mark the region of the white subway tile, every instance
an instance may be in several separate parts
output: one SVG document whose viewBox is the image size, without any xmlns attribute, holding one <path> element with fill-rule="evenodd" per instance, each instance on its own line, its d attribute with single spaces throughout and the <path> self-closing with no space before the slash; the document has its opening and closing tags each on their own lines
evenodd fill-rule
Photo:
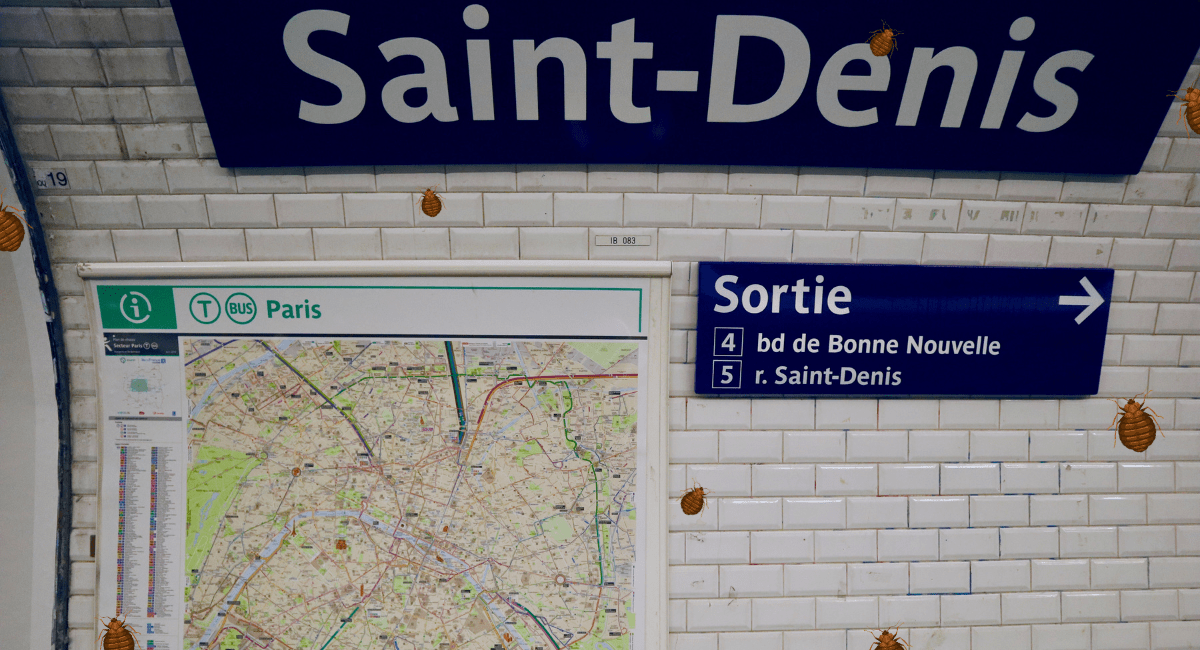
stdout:
<svg viewBox="0 0 1200 650">
<path fill-rule="evenodd" d="M 839 168 L 800 167 L 797 194 L 804 195 L 859 196 L 863 195 L 866 178 L 865 169 Z"/>
<path fill-rule="evenodd" d="M 342 195 L 346 227 L 401 227 L 413 225 L 413 197 L 406 193 L 347 193 Z"/>
<path fill-rule="evenodd" d="M 940 425 L 944 428 L 967 428 L 974 429 L 999 428 L 1000 401 L 996 400 L 940 400 Z"/>
<path fill-rule="evenodd" d="M 381 233 L 384 259 L 414 260 L 421 259 L 450 259 L 449 229 L 445 228 L 382 228 Z"/>
<path fill-rule="evenodd" d="M 903 624 L 911 626 L 926 625 L 938 625 L 940 621 L 940 599 L 936 596 L 887 596 L 879 598 L 880 617 L 879 626 L 896 626 Z M 901 630 L 896 634 L 903 639 L 909 635 L 906 630 Z"/>
<path fill-rule="evenodd" d="M 935 199 L 898 199 L 896 208 L 897 216 L 894 222 L 894 229 L 898 231 L 941 232 L 955 232 L 958 226 L 961 202 Z"/>
<path fill-rule="evenodd" d="M 1159 308 L 1157 321 L 1155 325 L 1155 333 L 1164 334 L 1200 334 L 1200 304 L 1177 305 L 1165 304 Z M 1178 395 L 1191 397 L 1196 395 Z M 1168 396 L 1160 393 L 1163 397 Z"/>
<path fill-rule="evenodd" d="M 120 129 L 130 158 L 134 159 L 175 158 L 194 158 L 196 153 L 190 124 L 164 124 L 162 125 L 122 125 Z"/>
<path fill-rule="evenodd" d="M 971 590 L 976 593 L 989 592 L 1011 592 L 1015 591 L 1024 592 L 1030 590 L 1030 562 L 1021 560 L 1001 560 L 997 561 L 971 561 Z"/>
<path fill-rule="evenodd" d="M 974 650 L 1031 650 L 1031 637 L 1030 626 L 1023 626 L 1008 625 L 1001 627 L 971 627 L 971 645 Z"/>
<path fill-rule="evenodd" d="M 699 429 L 750 429 L 751 401 L 747 399 L 735 399 L 729 400 L 705 398 L 689 398 L 687 405 L 688 428 Z"/>
<path fill-rule="evenodd" d="M 930 496 L 926 497 L 910 497 L 909 502 L 909 526 L 913 528 L 939 528 L 965 526 L 969 526 L 969 509 L 968 500 L 966 496 L 953 497 Z"/>
<path fill-rule="evenodd" d="M 757 498 L 753 499 L 731 498 L 718 498 L 719 524 L 721 530 L 762 530 L 779 529 L 782 525 L 782 503 L 780 498 Z"/>
<path fill-rule="evenodd" d="M 848 400 L 826 399 L 817 401 L 816 408 L 816 427 L 826 429 L 875 429 L 878 424 L 878 409 L 876 400 Z"/>
<path fill-rule="evenodd" d="M 179 230 L 178 234 L 183 262 L 239 261 L 248 260 L 244 231 L 240 229 L 199 229 L 195 230 Z"/>
<path fill-rule="evenodd" d="M 929 197 L 932 189 L 933 179 L 933 172 L 914 170 L 882 169 L 870 169 L 866 179 L 865 194 L 869 196 L 923 198 Z"/>
<path fill-rule="evenodd" d="M 846 527 L 846 507 L 845 498 L 789 498 L 783 500 L 783 527 L 789 529 L 840 529 Z"/>
<path fill-rule="evenodd" d="M 586 165 L 517 165 L 517 192 L 587 192 L 587 170 Z"/>
<path fill-rule="evenodd" d="M 793 237 L 792 230 L 751 230 L 730 228 L 726 233 L 724 260 L 732 261 L 787 262 L 791 260 Z"/>
<path fill-rule="evenodd" d="M 790 631 L 784 632 L 784 650 L 843 650 L 847 649 L 846 630 L 822 630 Z"/>
<path fill-rule="evenodd" d="M 1012 494 L 1052 493 L 1059 491 L 1059 467 L 1057 463 L 1001 463 L 1001 493 Z"/>
<path fill-rule="evenodd" d="M 142 228 L 137 196 L 76 196 L 71 198 L 72 208 L 78 228 Z"/>
<path fill-rule="evenodd" d="M 907 460 L 908 454 L 908 436 L 906 431 L 847 431 L 847 461 L 852 462 L 886 461 L 901 462 Z"/>
<path fill-rule="evenodd" d="M 1037 267 L 1046 266 L 1052 237 L 1046 236 L 1024 235 L 990 235 L 985 264 L 996 266 L 1030 266 Z"/>
<path fill-rule="evenodd" d="M 1200 495 L 1194 494 L 1151 494 L 1146 496 L 1148 501 L 1148 523 L 1153 524 L 1180 523 L 1193 524 L 1200 523 Z"/>
<path fill-rule="evenodd" d="M 922 253 L 922 263 L 933 265 L 982 265 L 985 259 L 988 237 L 984 234 L 953 234 L 931 233 L 925 235 Z"/>
<path fill-rule="evenodd" d="M 728 190 L 730 194 L 796 194 L 798 176 L 796 167 L 773 167 L 731 166 L 728 171 Z"/>
<path fill-rule="evenodd" d="M 216 160 L 169 160 L 163 162 L 170 191 L 176 194 L 207 193 L 234 193 L 237 189 L 236 178 L 233 169 L 221 168 Z"/>
<path fill-rule="evenodd" d="M 1057 427 L 1059 403 L 1057 400 L 1000 400 L 1000 427 L 1006 429 L 1051 429 Z"/>
<path fill-rule="evenodd" d="M 1135 276 L 1135 280 L 1131 300 L 1138 302 L 1187 302 L 1193 286 L 1195 274 L 1190 272 L 1156 271 L 1138 271 Z"/>
<path fill-rule="evenodd" d="M 761 219 L 760 224 L 762 228 L 807 229 L 823 230 L 828 223 L 829 201 L 828 197 L 803 196 L 764 196 L 762 200 Z"/>
<path fill-rule="evenodd" d="M 880 561 L 937 561 L 939 557 L 938 546 L 938 531 L 931 529 L 926 530 L 878 530 L 878 555 Z"/>
<path fill-rule="evenodd" d="M 816 465 L 816 495 L 874 495 L 878 493 L 877 486 L 877 469 L 875 465 Z"/>
<path fill-rule="evenodd" d="M 657 167 L 651 165 L 588 165 L 588 192 L 656 192 L 658 181 Z"/>
<path fill-rule="evenodd" d="M 1091 587 L 1097 589 L 1130 589 L 1137 588 L 1144 589 L 1148 587 L 1148 561 L 1145 557 L 1134 559 L 1107 559 L 1091 560 Z"/>
<path fill-rule="evenodd" d="M 939 490 L 939 468 L 938 464 L 879 464 L 879 486 L 878 490 L 880 495 L 936 495 Z"/>
<path fill-rule="evenodd" d="M 1087 501 L 1085 496 L 1070 495 L 1032 495 L 1030 499 L 1030 525 L 1086 525 L 1088 521 Z"/>
<path fill-rule="evenodd" d="M 317 260 L 377 260 L 382 258 L 380 228 L 315 228 L 313 232 L 315 256 Z"/>
<path fill-rule="evenodd" d="M 275 204 L 271 194 L 241 194 L 239 195 L 206 195 L 210 226 L 216 228 L 276 228 Z"/>
<path fill-rule="evenodd" d="M 758 564 L 771 563 L 799 563 L 812 562 L 814 558 L 814 532 L 808 531 L 779 530 L 781 531 L 754 531 L 749 533 L 751 542 L 751 562 Z"/>
<path fill-rule="evenodd" d="M 1015 527 L 1000 529 L 1000 545 L 1001 557 L 1008 558 L 1041 558 L 1057 556 L 1059 551 L 1059 537 L 1057 528 L 1047 527 Z"/>
<path fill-rule="evenodd" d="M 1200 271 L 1200 241 L 1182 240 L 1176 240 L 1171 255 L 1169 266 L 1170 270 L 1187 271 Z"/>
<path fill-rule="evenodd" d="M 244 193 L 261 192 L 285 192 L 302 193 L 306 191 L 306 183 L 302 168 L 294 167 L 292 168 L 236 168 L 235 172 L 238 192 Z"/>
<path fill-rule="evenodd" d="M 962 201 L 962 215 L 959 221 L 958 230 L 965 233 L 996 233 L 1015 234 L 1020 232 L 1026 205 L 1022 202 L 970 201 Z"/>
<path fill-rule="evenodd" d="M 1122 591 L 1121 596 L 1121 617 L 1123 621 L 1171 620 L 1178 618 L 1178 596 L 1176 590 L 1160 590 L 1142 591 Z"/>
<path fill-rule="evenodd" d="M 1002 496 L 970 496 L 970 515 L 972 527 L 991 526 L 1023 526 L 1028 525 L 1029 512 L 1028 497 L 1023 495 L 1006 495 Z"/>
<path fill-rule="evenodd" d="M 445 167 L 441 165 L 416 165 L 412 166 L 374 166 L 376 190 L 383 192 L 423 192 L 427 189 L 445 190 L 447 186 L 445 171 Z"/>
<path fill-rule="evenodd" d="M 1119 534 L 1119 556 L 1124 557 L 1155 556 L 1170 556 L 1176 554 L 1175 537 L 1175 529 L 1171 526 L 1122 526 L 1118 528 Z"/>
<path fill-rule="evenodd" d="M 169 262 L 181 260 L 178 238 L 175 229 L 167 230 L 112 230 L 114 248 L 118 262 Z"/>
<path fill-rule="evenodd" d="M 484 222 L 486 226 L 553 226 L 553 195 L 549 193 L 539 193 L 523 192 L 521 193 L 487 193 L 483 195 Z"/>
<path fill-rule="evenodd" d="M 895 264 L 916 264 L 921 262 L 924 235 L 917 233 L 878 232 L 863 232 L 859 238 L 859 252 L 858 261 L 862 263 Z"/>
<path fill-rule="evenodd" d="M 845 431 L 784 431 L 784 462 L 836 462 L 845 460 Z"/>
<path fill-rule="evenodd" d="M 1001 173 L 997 196 L 1001 199 L 1037 200 L 1046 201 L 1054 201 L 1059 199 L 1062 191 L 1063 175 L 1055 174 L 1031 173 Z"/>
<path fill-rule="evenodd" d="M 963 494 L 998 493 L 1000 480 L 999 463 L 956 463 L 954 464 L 943 464 L 941 470 L 941 492 L 946 495 Z"/>
<path fill-rule="evenodd" d="M 693 198 L 692 224 L 698 227 L 711 228 L 727 227 L 732 228 L 758 228 L 760 221 L 762 197 L 754 195 L 739 196 L 721 195 L 698 195 Z"/>
<path fill-rule="evenodd" d="M 278 228 L 267 230 L 250 230 L 245 233 L 246 239 L 248 259 L 252 261 L 291 261 L 314 260 L 314 253 L 312 231 L 308 228 Z"/>
<path fill-rule="evenodd" d="M 1194 557 L 1156 557 L 1148 559 L 1149 565 L 1149 586 L 1153 588 L 1174 587 L 1193 587 L 1200 578 L 1200 558 Z M 1181 600 L 1184 600 L 1185 594 L 1181 593 Z"/>
<path fill-rule="evenodd" d="M 1107 557 L 1117 557 L 1118 545 L 1117 527 L 1107 527 L 1094 526 L 1090 527 L 1060 527 L 1060 553 L 1063 558 Z"/>
<path fill-rule="evenodd" d="M 785 400 L 757 399 L 752 401 L 752 429 L 813 429 L 815 425 L 815 401 L 790 399 Z"/>
<path fill-rule="evenodd" d="M 516 192 L 516 176 L 515 165 L 447 165 L 446 170 L 446 188 L 448 192 Z"/>
<path fill-rule="evenodd" d="M 280 227 L 338 227 L 346 225 L 341 194 L 275 194 L 276 217 Z"/>
<path fill-rule="evenodd" d="M 520 232 L 520 254 L 522 259 L 557 259 L 576 260 L 587 259 L 589 229 L 585 228 L 551 227 L 521 227 Z"/>
<path fill-rule="evenodd" d="M 850 597 L 848 598 L 816 598 L 817 627 L 821 629 L 854 628 L 876 628 L 878 619 L 878 603 L 875 597 Z"/>
<path fill-rule="evenodd" d="M 994 199 L 998 188 L 999 174 L 994 173 L 963 171 L 937 171 L 934 175 L 931 195 L 936 198 L 985 199 Z"/>
<path fill-rule="evenodd" d="M 829 228 L 849 230 L 891 230 L 893 225 L 896 201 L 892 199 L 870 198 L 835 198 L 830 199 L 829 220 Z"/>
<path fill-rule="evenodd" d="M 624 225 L 638 227 L 664 226 L 669 227 L 686 227 L 692 224 L 692 194 L 644 194 L 626 193 L 624 197 L 623 209 L 624 217 Z"/>
<path fill-rule="evenodd" d="M 668 573 L 669 594 L 671 598 L 712 598 L 718 596 L 718 566 L 669 566 Z"/>
<path fill-rule="evenodd" d="M 1089 497 L 1089 522 L 1094 525 L 1137 524 L 1146 524 L 1146 504 L 1145 495 L 1103 495 Z"/>
<path fill-rule="evenodd" d="M 969 439 L 967 431 L 911 431 L 909 437 L 909 459 L 913 461 L 926 461 L 935 462 L 939 461 L 952 462 L 964 461 L 968 460 L 969 450 Z M 942 426 L 949 426 L 946 421 L 946 401 L 942 400 L 941 404 Z"/>
<path fill-rule="evenodd" d="M 814 263 L 822 262 L 835 263 L 852 263 L 857 260 L 858 244 L 858 233 L 845 231 L 805 231 L 797 230 L 794 234 L 792 253 L 792 261 Z"/>
<path fill-rule="evenodd" d="M 658 256 L 660 260 L 684 261 L 723 260 L 725 248 L 726 231 L 722 229 L 659 228 Z"/>
<path fill-rule="evenodd" d="M 751 483 L 750 466 L 745 464 L 707 465 L 694 464 L 688 466 L 685 481 L 685 486 L 699 485 L 704 486 L 707 492 L 714 496 L 749 496 Z"/>
<path fill-rule="evenodd" d="M 986 595 L 948 595 L 941 598 L 943 625 L 955 626 L 960 625 L 999 625 L 1001 618 L 1000 596 L 996 593 Z"/>
<path fill-rule="evenodd" d="M 1028 460 L 1029 431 L 971 431 L 970 436 L 970 461 L 995 461 Z M 1004 414 L 1002 403 L 1002 419 Z"/>
<path fill-rule="evenodd" d="M 1065 266 L 1078 266 L 1104 268 L 1108 265 L 1112 247 L 1112 240 L 1107 238 L 1083 237 L 1064 237 L 1054 236 L 1049 255 L 1048 266 L 1054 267 Z"/>
<path fill-rule="evenodd" d="M 910 429 L 917 428 L 936 428 L 938 424 L 938 416 L 939 404 L 937 400 L 879 400 L 878 405 L 879 427 L 884 428 Z"/>
<path fill-rule="evenodd" d="M 1031 589 L 1036 590 L 1070 590 L 1087 589 L 1089 585 L 1089 560 L 1031 560 Z"/>
<path fill-rule="evenodd" d="M 1200 207 L 1178 207 L 1159 205 L 1155 205 L 1152 209 L 1146 232 L 1146 237 L 1183 238 L 1194 239 L 1200 236 Z"/>
<path fill-rule="evenodd" d="M 902 496 L 892 497 L 873 497 L 852 497 L 847 500 L 847 527 L 855 529 L 903 528 L 908 526 L 908 499 Z"/>
<path fill-rule="evenodd" d="M 1103 202 L 1118 203 L 1122 200 L 1125 190 L 1126 177 L 1122 175 L 1109 176 L 1087 175 L 1066 175 L 1060 200 L 1066 202 L 1097 203 Z"/>
<path fill-rule="evenodd" d="M 1174 490 L 1174 463 L 1120 462 L 1118 466 L 1118 488 L 1120 492 L 1170 492 Z"/>
<path fill-rule="evenodd" d="M 1090 206 L 1084 233 L 1092 236 L 1141 237 L 1145 232 L 1146 226 L 1149 220 L 1151 208 L 1135 206 L 1094 204 Z"/>
<path fill-rule="evenodd" d="M 1026 205 L 1026 212 L 1022 232 L 1028 234 L 1059 235 L 1079 235 L 1083 234 L 1087 211 L 1086 206 L 1074 204 L 1036 203 L 1031 202 Z"/>
<path fill-rule="evenodd" d="M 1110 264 L 1113 268 L 1126 269 L 1166 269 L 1171 255 L 1172 245 L 1172 240 L 1166 239 L 1128 239 L 1116 238 L 1114 242 L 1112 253 L 1110 257 Z"/>
<path fill-rule="evenodd" d="M 815 600 L 811 598 L 766 598 L 753 600 L 752 626 L 753 630 L 783 630 L 810 629 L 815 627 Z"/>
<path fill-rule="evenodd" d="M 876 543 L 876 530 L 836 531 L 822 530 L 815 533 L 815 561 L 820 562 L 868 562 L 877 560 Z"/>
<path fill-rule="evenodd" d="M 209 226 L 206 203 L 203 195 L 160 196 L 145 195 L 137 197 L 143 225 L 148 228 L 204 228 Z"/>
<path fill-rule="evenodd" d="M 1113 621 L 1119 620 L 1119 594 L 1115 592 L 1079 592 L 1075 593 L 1063 592 L 1062 597 L 1062 621 L 1067 622 L 1090 622 Z"/>
<path fill-rule="evenodd" d="M 736 565 L 719 567 L 719 594 L 731 598 L 783 596 L 783 567 L 779 565 L 760 565 L 756 566 Z"/>
<path fill-rule="evenodd" d="M 1140 304 L 1118 303 L 1113 302 L 1110 306 L 1110 313 L 1108 327 L 1109 333 L 1144 333 L 1148 334 L 1154 332 L 1158 314 L 1158 304 Z"/>
<path fill-rule="evenodd" d="M 151 194 L 168 192 L 168 187 L 162 161 L 97 161 L 96 170 L 104 193 L 138 193 Z"/>
<path fill-rule="evenodd" d="M 853 595 L 899 595 L 908 593 L 909 564 L 904 563 L 877 562 L 879 563 L 849 564 L 847 568 L 848 586 L 848 594 Z"/>
<path fill-rule="evenodd" d="M 754 496 L 794 496 L 815 494 L 815 469 L 813 465 L 786 465 L 756 464 L 752 467 L 752 487 Z M 784 525 L 788 526 L 788 505 L 785 501 L 784 508 Z"/>
<path fill-rule="evenodd" d="M 995 528 L 974 528 L 970 529 L 944 529 L 940 531 L 939 551 L 941 560 L 961 560 L 994 559 L 999 558 L 999 531 Z"/>
<path fill-rule="evenodd" d="M 1173 205 L 1182 205 L 1186 199 L 1193 174 L 1179 173 L 1166 173 L 1142 172 L 1128 177 L 1126 192 L 1122 202 L 1126 204 Z"/>
</svg>

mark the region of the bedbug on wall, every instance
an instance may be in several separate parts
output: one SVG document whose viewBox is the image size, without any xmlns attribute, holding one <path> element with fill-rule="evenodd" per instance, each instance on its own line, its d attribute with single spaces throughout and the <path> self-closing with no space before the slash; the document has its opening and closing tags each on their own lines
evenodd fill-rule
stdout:
<svg viewBox="0 0 1200 650">
<path fill-rule="evenodd" d="M 442 209 L 443 205 L 441 197 L 435 191 L 436 186 L 426 189 L 420 202 L 421 208 L 423 213 L 430 217 L 436 217 Z"/>
<path fill-rule="evenodd" d="M 895 50 L 897 45 L 895 37 L 903 33 L 891 28 L 885 21 L 881 21 L 883 24 L 883 28 L 872 32 L 868 41 L 872 54 L 876 56 L 890 56 Z"/>
<path fill-rule="evenodd" d="M 1180 117 L 1177 121 L 1181 120 L 1186 116 L 1186 122 L 1191 131 L 1200 134 L 1200 89 L 1193 87 L 1188 87 L 1185 92 L 1182 98 L 1175 93 L 1171 93 L 1170 96 L 1182 100 L 1182 104 L 1180 108 Z M 1190 131 L 1187 136 L 1190 138 Z"/>
<path fill-rule="evenodd" d="M 3 202 L 3 195 L 0 193 L 0 251 L 11 252 L 18 250 L 25 236 L 26 225 L 22 218 L 18 216 L 17 212 L 25 211 L 11 206 L 5 206 Z"/>
<path fill-rule="evenodd" d="M 1114 447 L 1118 438 L 1124 446 L 1133 451 L 1140 453 L 1149 447 L 1154 441 L 1156 437 L 1157 426 L 1154 418 L 1161 417 L 1150 408 L 1144 407 L 1145 399 L 1140 403 L 1135 401 L 1138 396 L 1134 396 L 1123 405 L 1117 400 L 1113 400 L 1120 409 L 1114 417 L 1113 424 L 1109 426 L 1117 425 L 1114 437 Z"/>
<path fill-rule="evenodd" d="M 697 515 L 706 505 L 706 490 L 702 487 L 694 483 L 694 487 L 684 493 L 680 501 L 680 505 L 683 512 L 688 515 Z"/>
<path fill-rule="evenodd" d="M 888 628 L 881 630 L 878 636 L 871 634 L 876 641 L 869 650 L 903 650 L 910 647 L 907 641 L 890 631 L 893 628 Z M 900 626 L 896 626 L 897 633 Z"/>
<path fill-rule="evenodd" d="M 120 620 L 114 617 L 108 620 L 100 637 L 102 650 L 132 650 L 136 647 L 141 647 L 135 636 L 133 629 L 125 624 L 124 619 Z"/>
</svg>

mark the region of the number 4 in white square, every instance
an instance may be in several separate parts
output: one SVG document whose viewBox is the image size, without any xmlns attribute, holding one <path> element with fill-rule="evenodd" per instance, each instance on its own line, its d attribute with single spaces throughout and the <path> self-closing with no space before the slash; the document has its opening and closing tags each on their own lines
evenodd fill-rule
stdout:
<svg viewBox="0 0 1200 650">
<path fill-rule="evenodd" d="M 742 345 L 744 328 L 738 327 L 714 327 L 714 349 L 713 356 L 742 356 Z"/>
<path fill-rule="evenodd" d="M 741 380 L 742 364 L 741 360 L 715 360 L 713 363 L 713 372 L 712 387 L 715 389 L 740 389 Z"/>
</svg>

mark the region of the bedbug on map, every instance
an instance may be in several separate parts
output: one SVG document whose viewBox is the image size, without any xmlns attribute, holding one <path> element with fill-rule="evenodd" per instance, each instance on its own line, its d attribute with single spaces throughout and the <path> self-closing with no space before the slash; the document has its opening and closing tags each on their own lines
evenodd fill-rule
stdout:
<svg viewBox="0 0 1200 650">
<path fill-rule="evenodd" d="M 120 620 L 114 617 L 108 620 L 101 634 L 101 646 L 103 650 L 132 650 L 140 645 L 135 636 L 132 628 L 125 624 L 124 619 Z"/>
<path fill-rule="evenodd" d="M 694 483 L 694 487 L 684 493 L 680 501 L 680 505 L 683 512 L 688 515 L 697 515 L 706 505 L 706 490 L 702 487 Z"/>
<path fill-rule="evenodd" d="M 336 550 L 347 550 L 348 546 L 345 540 L 339 538 L 335 543 Z"/>
<path fill-rule="evenodd" d="M 291 470 L 291 473 L 293 477 L 298 477 L 301 473 L 301 469 L 298 467 L 296 467 Z"/>
<path fill-rule="evenodd" d="M 1180 117 L 1177 123 L 1186 116 L 1186 122 L 1191 131 L 1200 134 L 1200 89 L 1193 87 L 1188 87 L 1184 95 L 1181 99 L 1175 92 L 1169 95 L 1182 100 L 1182 104 L 1180 108 Z M 1190 138 L 1190 131 L 1187 136 Z"/>
<path fill-rule="evenodd" d="M 25 236 L 26 223 L 17 213 L 25 211 L 11 206 L 5 206 L 3 202 L 3 195 L 0 193 L 0 250 L 10 252 L 18 250 Z"/>
<path fill-rule="evenodd" d="M 1154 418 L 1161 417 L 1150 408 L 1144 407 L 1145 399 L 1141 403 L 1135 402 L 1137 395 L 1123 405 L 1117 400 L 1113 400 L 1120 409 L 1114 417 L 1113 423 L 1110 427 L 1116 424 L 1114 447 L 1118 437 L 1124 446 L 1133 451 L 1141 453 L 1155 441 L 1157 426 Z"/>
<path fill-rule="evenodd" d="M 870 650 L 903 650 L 910 647 L 907 641 L 892 633 L 890 627 L 880 631 L 878 636 L 871 634 L 877 641 L 871 646 Z M 900 626 L 896 626 L 897 633 Z"/>
<path fill-rule="evenodd" d="M 436 217 L 442 209 L 443 205 L 442 199 L 435 191 L 436 186 L 428 188 L 424 191 L 423 196 L 420 202 L 421 208 L 423 213 L 430 217 Z"/>
<path fill-rule="evenodd" d="M 903 32 L 894 31 L 885 21 L 881 21 L 883 24 L 883 28 L 872 32 L 868 41 L 872 54 L 876 56 L 890 56 L 895 50 L 897 45 L 895 37 Z"/>
</svg>

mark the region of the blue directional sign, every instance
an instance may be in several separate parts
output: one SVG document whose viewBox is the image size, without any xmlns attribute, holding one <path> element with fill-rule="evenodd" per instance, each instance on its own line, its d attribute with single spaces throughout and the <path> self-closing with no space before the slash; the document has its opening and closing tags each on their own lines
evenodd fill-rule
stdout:
<svg viewBox="0 0 1200 650">
<path fill-rule="evenodd" d="M 879 265 L 731 263 L 700 263 L 696 376 L 696 393 L 714 395 L 964 396 L 971 397 L 1085 396 L 1097 393 L 1114 273 L 1111 269 L 958 267 Z"/>
</svg>

